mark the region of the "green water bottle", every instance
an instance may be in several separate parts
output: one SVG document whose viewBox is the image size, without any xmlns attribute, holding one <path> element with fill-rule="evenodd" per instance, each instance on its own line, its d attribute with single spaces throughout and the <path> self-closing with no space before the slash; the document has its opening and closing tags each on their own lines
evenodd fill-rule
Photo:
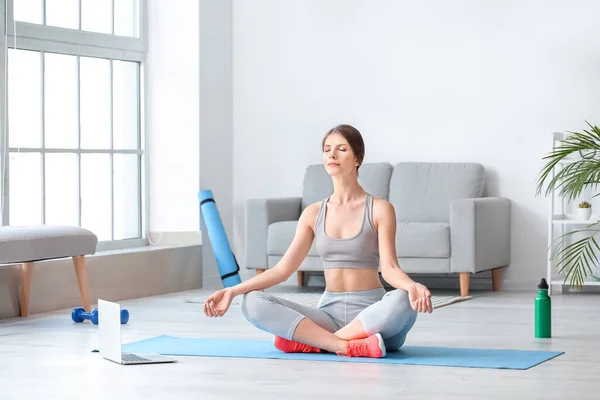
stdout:
<svg viewBox="0 0 600 400">
<path fill-rule="evenodd" d="M 535 302 L 535 338 L 551 338 L 551 299 L 548 293 L 549 286 L 543 277 L 538 287 L 538 293 Z"/>
</svg>

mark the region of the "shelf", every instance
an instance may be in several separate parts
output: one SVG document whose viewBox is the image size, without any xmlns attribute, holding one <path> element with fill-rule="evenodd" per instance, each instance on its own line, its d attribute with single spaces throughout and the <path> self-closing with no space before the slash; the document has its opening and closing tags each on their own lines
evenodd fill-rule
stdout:
<svg viewBox="0 0 600 400">
<path fill-rule="evenodd" d="M 600 222 L 600 217 L 598 214 L 592 213 L 590 219 L 584 220 L 577 218 L 576 214 L 572 214 L 554 214 L 552 218 L 552 224 L 568 224 L 587 225 L 594 224 Z"/>
<path fill-rule="evenodd" d="M 579 199 L 574 199 L 568 200 L 554 193 L 550 197 L 550 206 L 548 241 L 548 249 L 549 253 L 553 249 L 557 231 L 562 231 L 563 235 L 567 230 L 574 231 L 583 231 L 587 229 L 591 231 L 600 230 L 600 212 L 592 212 L 590 219 L 580 219 L 577 207 L 580 201 L 593 195 L 583 191 Z M 559 274 L 552 260 L 548 259 L 546 267 L 546 279 L 551 288 L 555 286 L 571 287 L 569 281 L 565 282 L 564 277 Z M 584 160 L 578 152 L 574 152 L 564 159 L 562 159 L 552 172 L 552 177 L 555 177 L 558 169 L 565 168 L 565 165 Z M 600 280 L 588 276 L 582 284 L 582 287 L 600 287 Z M 561 133 L 555 132 L 554 135 L 553 152 L 559 144 L 560 146 L 560 140 L 564 140 L 569 135 Z M 593 264 L 597 265 L 600 260 L 600 256 L 594 250 L 594 259 Z M 592 211 L 596 211 L 600 209 L 595 206 L 592 201 Z M 582 235 L 588 235 L 593 232 L 582 232 Z M 600 271 L 593 275 L 599 276 Z M 565 246 L 564 242 L 561 246 Z"/>
<path fill-rule="evenodd" d="M 551 223 L 556 224 L 562 225 L 560 224 L 569 225 L 589 225 L 599 223 L 600 221 L 591 219 L 589 220 L 566 219 L 565 219 L 554 219 Z M 600 230 L 600 225 L 599 228 Z"/>
<path fill-rule="evenodd" d="M 558 164 L 570 164 L 584 160 L 583 158 L 579 157 L 567 157 L 565 158 L 564 158 L 559 161 L 558 160 Z"/>
<path fill-rule="evenodd" d="M 564 285 L 569 286 L 569 282 L 566 282 L 565 284 L 564 280 L 553 280 L 549 283 L 552 285 Z M 600 286 L 600 281 L 584 281 L 583 286 Z"/>
<path fill-rule="evenodd" d="M 565 158 L 558 162 L 558 164 L 569 164 L 574 163 L 582 160 L 580 159 L 582 158 L 577 159 Z"/>
</svg>

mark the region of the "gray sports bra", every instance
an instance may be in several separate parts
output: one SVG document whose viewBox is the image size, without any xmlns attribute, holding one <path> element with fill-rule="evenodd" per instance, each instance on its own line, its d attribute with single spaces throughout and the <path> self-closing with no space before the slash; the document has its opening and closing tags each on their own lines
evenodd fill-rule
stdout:
<svg viewBox="0 0 600 400">
<path fill-rule="evenodd" d="M 379 267 L 378 235 L 374 227 L 372 217 L 373 203 L 373 199 L 371 195 L 367 193 L 365 200 L 364 212 L 361 226 L 357 234 L 350 238 L 333 238 L 326 235 L 325 230 L 325 219 L 329 197 L 321 201 L 321 203 L 314 227 L 315 235 L 315 249 L 321 258 L 324 269 L 331 268 L 357 268 L 374 269 Z"/>
</svg>

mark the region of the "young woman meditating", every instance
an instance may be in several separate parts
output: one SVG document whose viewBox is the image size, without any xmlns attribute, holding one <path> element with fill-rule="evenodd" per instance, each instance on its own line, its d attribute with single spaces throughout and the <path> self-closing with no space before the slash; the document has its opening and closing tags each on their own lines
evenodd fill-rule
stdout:
<svg viewBox="0 0 600 400">
<path fill-rule="evenodd" d="M 408 333 L 413 326 L 419 312 L 432 312 L 431 293 L 424 285 L 414 282 L 399 266 L 395 249 L 396 227 L 395 209 L 388 201 L 373 197 L 362 188 L 358 181 L 358 171 L 364 159 L 364 142 L 358 130 L 348 125 L 340 125 L 327 132 L 322 142 L 323 162 L 326 170 L 333 180 L 334 191 L 331 196 L 307 207 L 300 216 L 294 238 L 288 250 L 276 266 L 236 286 L 219 290 L 209 297 L 204 304 L 204 313 L 210 317 L 224 316 L 235 296 L 243 295 L 241 309 L 247 320 L 258 328 L 273 334 L 275 347 L 284 352 L 330 352 L 343 356 L 366 357 L 385 357 L 387 351 L 397 350 L 403 345 Z M 326 287 L 317 307 L 308 307 L 261 291 L 286 281 L 299 267 L 314 242 L 323 264 Z M 385 281 L 397 289 L 386 292 L 379 278 L 378 269 Z"/>
</svg>

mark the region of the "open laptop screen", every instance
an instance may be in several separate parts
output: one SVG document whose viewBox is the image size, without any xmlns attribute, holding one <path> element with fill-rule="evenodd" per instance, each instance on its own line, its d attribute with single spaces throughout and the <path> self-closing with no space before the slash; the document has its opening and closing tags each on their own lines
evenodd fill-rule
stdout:
<svg viewBox="0 0 600 400">
<path fill-rule="evenodd" d="M 119 363 L 122 361 L 121 344 L 120 304 L 98 299 L 98 315 L 99 337 L 99 350 L 101 356 L 108 359 Z"/>
</svg>

